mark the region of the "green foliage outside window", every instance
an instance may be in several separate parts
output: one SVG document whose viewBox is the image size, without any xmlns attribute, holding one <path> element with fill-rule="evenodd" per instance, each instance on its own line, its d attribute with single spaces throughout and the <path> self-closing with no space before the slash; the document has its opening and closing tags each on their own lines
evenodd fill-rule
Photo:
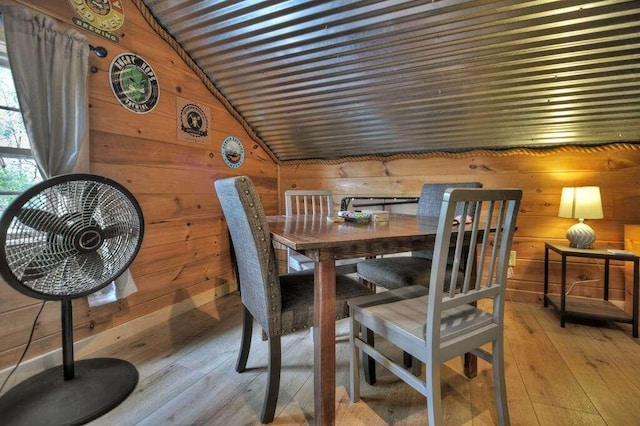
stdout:
<svg viewBox="0 0 640 426">
<path fill-rule="evenodd" d="M 30 151 L 30 143 L 22 119 L 10 69 L 0 66 L 0 193 L 0 211 L 4 210 L 17 195 L 42 179 Z M 15 149 L 10 153 L 8 149 Z"/>
</svg>

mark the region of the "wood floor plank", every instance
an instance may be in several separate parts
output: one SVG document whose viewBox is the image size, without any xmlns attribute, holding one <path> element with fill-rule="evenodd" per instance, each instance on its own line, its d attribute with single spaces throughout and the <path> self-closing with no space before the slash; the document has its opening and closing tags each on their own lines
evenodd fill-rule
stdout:
<svg viewBox="0 0 640 426">
<path fill-rule="evenodd" d="M 215 371 L 207 375 L 199 375 L 199 379 L 181 393 L 165 401 L 164 405 L 153 412 L 138 424 L 151 426 L 164 425 L 189 425 L 198 424 L 197 419 L 209 419 L 213 412 L 220 409 L 233 399 L 246 394 L 250 392 L 252 385 L 257 387 L 262 385 L 258 379 L 263 373 L 258 370 L 247 370 L 240 376 L 234 371 L 235 359 L 228 359 L 218 367 L 219 371 Z M 256 416 L 252 418 L 247 414 L 247 424 L 258 424 Z M 205 424 L 205 420 L 201 420 L 199 424 Z"/>
<path fill-rule="evenodd" d="M 600 415 L 571 410 L 568 409 L 544 404 L 534 403 L 535 410 L 541 424 L 548 426 L 574 426 L 578 425 L 583 426 L 603 426 L 607 424 Z"/>
<path fill-rule="evenodd" d="M 266 382 L 267 344 L 261 341 L 259 327 L 254 327 L 253 343 L 246 372 L 239 374 L 234 370 L 239 343 L 241 316 L 239 294 L 234 293 L 176 317 L 139 335 L 131 337 L 91 355 L 116 357 L 134 362 L 140 373 L 140 381 L 133 394 L 112 411 L 90 423 L 91 426 L 117 426 L 258 425 Z M 607 324 L 601 325 L 569 323 L 562 329 L 555 311 L 533 304 L 507 302 L 505 321 L 505 369 L 511 425 L 619 425 L 640 424 L 640 411 L 635 407 L 640 397 L 640 343 L 631 337 L 629 327 Z M 375 386 L 361 385 L 362 400 L 353 404 L 348 397 L 348 375 L 349 351 L 346 336 L 348 324 L 342 320 L 337 323 L 336 360 L 336 426 L 370 426 L 427 424 L 425 398 L 378 365 L 378 382 Z M 283 337 L 281 386 L 274 425 L 313 425 L 313 350 L 309 330 Z M 453 358 L 442 366 L 442 393 L 447 425 L 492 425 L 497 423 L 491 365 L 479 360 L 477 377 L 470 380 L 463 375 L 461 361 Z M 391 355 L 401 357 L 401 353 L 389 349 Z"/>
<path fill-rule="evenodd" d="M 527 385 L 524 380 L 517 365 L 510 343 L 511 338 L 509 334 L 505 333 L 506 334 L 504 346 L 505 354 L 505 372 L 509 413 L 513 424 L 514 419 L 518 419 L 520 425 L 537 426 L 541 424 L 538 420 L 527 390 Z M 479 367 L 484 364 L 479 360 Z"/>
<path fill-rule="evenodd" d="M 588 394 L 593 404 L 607 424 L 621 424 L 636 425 L 640 424 L 640 376 L 627 374 L 628 368 L 621 369 L 607 354 L 599 348 L 599 344 L 594 340 L 575 335 L 561 335 L 553 333 L 549 333 L 550 338 L 565 361 L 568 367 L 582 387 L 589 390 Z"/>
<path fill-rule="evenodd" d="M 531 401 L 551 405 L 555 405 L 574 410 L 593 413 L 597 412 L 584 390 L 580 385 L 535 317 L 527 306 L 522 306 L 520 310 L 511 309 L 505 312 L 505 332 L 516 363 L 526 385 Z"/>
<path fill-rule="evenodd" d="M 635 339 L 629 338 L 631 331 L 630 327 L 626 330 L 615 327 L 611 328 L 595 327 L 590 327 L 587 331 L 588 335 L 594 340 L 599 348 L 618 366 L 624 366 L 626 375 L 630 377 L 640 378 L 640 339 Z"/>
<path fill-rule="evenodd" d="M 140 424 L 153 413 L 165 405 L 167 401 L 175 398 L 201 379 L 201 373 L 173 364 L 141 380 L 133 393 L 121 404 L 113 410 L 95 421 L 94 425 L 111 425 L 132 426 Z"/>
<path fill-rule="evenodd" d="M 280 389 L 276 411 L 277 422 L 286 422 L 286 424 L 307 424 L 313 417 L 313 399 L 308 400 L 307 405 L 297 407 L 294 411 L 290 402 L 295 399 L 301 388 L 307 383 L 313 381 L 313 353 L 308 330 L 282 337 L 282 361 L 280 385 Z M 220 410 L 212 413 L 208 418 L 207 422 L 219 422 L 219 424 L 232 425 L 239 424 L 248 417 L 257 419 L 262 407 L 266 386 L 267 346 L 266 342 L 253 340 L 253 346 L 263 346 L 259 350 L 250 355 L 248 363 L 260 371 L 260 376 L 254 383 L 251 389 L 245 394 L 233 399 Z M 290 408 L 286 416 L 284 412 L 284 406 Z"/>
</svg>

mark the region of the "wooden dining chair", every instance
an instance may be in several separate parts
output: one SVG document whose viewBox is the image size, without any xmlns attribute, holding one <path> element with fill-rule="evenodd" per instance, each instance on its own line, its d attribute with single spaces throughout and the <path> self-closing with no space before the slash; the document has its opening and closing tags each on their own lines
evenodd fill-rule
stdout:
<svg viewBox="0 0 640 426">
<path fill-rule="evenodd" d="M 308 215 L 333 216 L 333 201 L 332 192 L 327 190 L 285 190 L 285 215 L 290 216 Z M 314 269 L 314 260 L 288 247 L 287 252 L 287 263 L 289 272 L 308 270 Z M 356 263 L 362 259 L 341 259 L 336 261 L 336 268 L 338 273 L 347 274 L 356 272 Z"/>
<path fill-rule="evenodd" d="M 285 193 L 285 216 L 310 215 L 331 216 L 333 209 L 333 200 L 331 191 L 325 190 L 287 190 Z M 290 248 L 287 248 L 287 263 L 289 272 L 293 272 L 305 270 L 309 270 L 314 268 L 314 260 Z"/>
<path fill-rule="evenodd" d="M 433 249 L 413 251 L 410 255 L 368 259 L 357 263 L 357 273 L 360 280 L 373 289 L 380 287 L 386 289 L 394 289 L 414 285 L 429 286 L 429 277 L 432 266 Z M 416 216 L 439 217 L 442 205 L 442 200 L 446 190 L 450 188 L 482 188 L 482 182 L 452 182 L 448 183 L 430 183 L 424 184 L 418 202 Z M 375 363 L 365 355 L 363 361 L 365 372 L 365 379 L 367 383 L 373 385 L 376 380 Z M 461 274 L 450 267 L 446 273 L 455 277 L 457 286 L 461 284 Z M 413 366 L 413 359 L 406 353 L 404 363 L 407 368 Z M 375 336 L 368 330 L 368 342 L 373 345 Z M 462 216 L 462 212 L 459 206 L 455 216 Z M 450 260 L 449 265 L 453 266 Z"/>
<path fill-rule="evenodd" d="M 257 321 L 267 337 L 269 348 L 268 379 L 266 391 L 260 418 L 263 424 L 271 422 L 274 417 L 279 389 L 281 361 L 281 336 L 311 327 L 314 319 L 314 276 L 312 272 L 279 275 L 275 254 L 270 235 L 270 231 L 260 199 L 251 180 L 246 175 L 214 181 L 214 185 L 231 237 L 235 254 L 239 282 L 243 307 L 243 326 L 240 347 L 236 367 L 237 372 L 245 371 L 251 343 L 253 320 Z M 371 290 L 356 280 L 344 275 L 336 275 L 336 319 L 345 318 L 348 314 L 346 299 L 362 295 L 373 294 Z"/>
<path fill-rule="evenodd" d="M 429 289 L 420 285 L 410 286 L 349 300 L 350 312 L 350 399 L 355 402 L 360 399 L 359 355 L 361 350 L 426 397 L 429 425 L 440 425 L 443 421 L 440 375 L 440 364 L 469 351 L 493 365 L 494 392 L 499 425 L 508 425 L 509 421 L 504 372 L 503 327 L 508 261 L 522 193 L 520 189 L 449 189 L 444 194 L 433 256 L 433 264 L 429 277 Z M 366 342 L 360 333 L 361 327 L 366 327 L 425 364 L 426 373 L 423 379 Z M 473 220 L 469 223 L 454 224 L 457 206 L 463 206 L 463 213 L 472 212 Z M 461 286 L 455 285 L 454 278 L 447 273 L 452 259 L 454 268 L 461 267 L 463 281 Z M 484 350 L 482 346 L 491 342 L 491 351 Z M 473 258 L 477 259 L 477 271 L 473 271 Z"/>
</svg>

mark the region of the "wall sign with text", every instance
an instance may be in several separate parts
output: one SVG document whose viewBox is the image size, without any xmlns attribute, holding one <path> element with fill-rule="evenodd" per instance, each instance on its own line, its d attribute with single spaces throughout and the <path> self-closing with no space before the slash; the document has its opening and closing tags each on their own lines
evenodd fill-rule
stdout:
<svg viewBox="0 0 640 426">
<path fill-rule="evenodd" d="M 209 124 L 210 108 L 202 105 L 197 104 L 181 97 L 177 97 L 176 100 L 178 117 L 177 124 L 177 139 L 209 145 L 210 143 L 210 133 Z"/>
<path fill-rule="evenodd" d="M 124 22 L 125 18 L 124 12 L 121 0 L 69 0 L 70 5 L 79 17 L 72 17 L 72 22 L 76 25 L 97 35 L 113 42 L 118 43 L 120 39 L 113 33 L 121 28 Z"/>
<path fill-rule="evenodd" d="M 109 72 L 112 91 L 119 102 L 126 108 L 135 113 L 142 114 L 150 112 L 157 104 L 159 99 L 159 84 L 155 73 L 150 65 L 141 57 L 133 53 L 122 53 L 114 58 L 110 65 Z"/>
</svg>

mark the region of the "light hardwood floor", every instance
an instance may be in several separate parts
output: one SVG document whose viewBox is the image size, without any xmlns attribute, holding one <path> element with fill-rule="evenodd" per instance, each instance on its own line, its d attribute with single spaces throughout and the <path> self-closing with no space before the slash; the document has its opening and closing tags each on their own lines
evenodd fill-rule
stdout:
<svg viewBox="0 0 640 426">
<path fill-rule="evenodd" d="M 240 375 L 234 369 L 240 335 L 240 297 L 235 293 L 193 310 L 138 336 L 124 340 L 93 355 L 115 357 L 131 361 L 139 369 L 140 381 L 134 393 L 114 410 L 90 424 L 94 425 L 222 425 L 227 426 L 260 424 L 258 418 L 264 393 L 266 374 L 266 343 L 259 339 L 259 327 L 254 327 L 253 347 L 248 362 L 249 370 Z M 568 323 L 565 329 L 560 328 L 557 313 L 539 305 L 507 302 L 506 317 L 506 381 L 512 425 L 640 425 L 640 348 L 638 340 L 630 337 L 630 327 L 625 325 Z M 344 321 L 338 322 L 336 412 L 336 425 L 405 425 L 426 424 L 425 399 L 378 366 L 378 385 L 361 385 L 362 400 L 354 404 L 348 399 L 348 344 L 346 334 L 348 324 Z M 274 425 L 313 424 L 312 342 L 308 330 L 283 338 L 282 379 Z M 479 375 L 470 381 L 461 374 L 461 360 L 455 359 L 446 363 L 442 372 L 446 425 L 491 425 L 497 422 L 493 399 L 491 368 L 479 359 Z"/>
</svg>

